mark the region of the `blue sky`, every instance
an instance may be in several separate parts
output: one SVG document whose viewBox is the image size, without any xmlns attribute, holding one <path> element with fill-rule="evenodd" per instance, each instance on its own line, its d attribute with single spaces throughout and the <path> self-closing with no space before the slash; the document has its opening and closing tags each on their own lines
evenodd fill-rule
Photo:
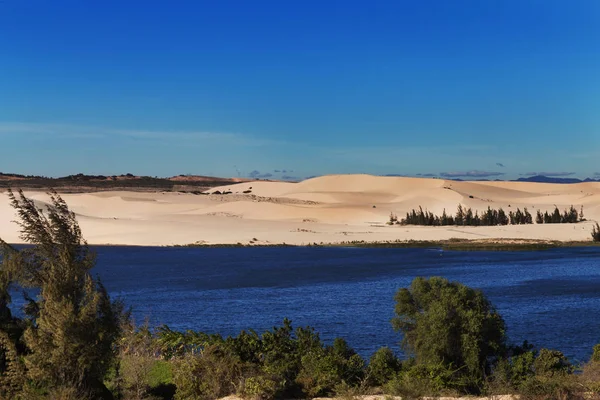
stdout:
<svg viewBox="0 0 600 400">
<path fill-rule="evenodd" d="M 552 0 L 288 1 L 120 1 L 0 0 L 0 136 L 3 147 L 0 171 L 57 176 L 80 172 L 104 174 L 131 173 L 164 176 L 187 174 L 298 177 L 335 173 L 466 175 L 513 178 L 533 172 L 584 177 L 600 172 L 600 3 L 596 0 L 556 1 Z"/>
</svg>

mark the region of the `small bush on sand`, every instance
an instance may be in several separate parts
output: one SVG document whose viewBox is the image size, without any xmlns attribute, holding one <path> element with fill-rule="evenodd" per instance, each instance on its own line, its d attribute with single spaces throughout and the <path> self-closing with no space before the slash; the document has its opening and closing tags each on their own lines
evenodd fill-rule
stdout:
<svg viewBox="0 0 600 400">
<path fill-rule="evenodd" d="M 597 222 L 593 228 L 591 236 L 592 236 L 593 241 L 598 242 L 600 242 L 600 226 Z"/>
<path fill-rule="evenodd" d="M 384 387 L 384 392 L 394 395 L 400 396 L 404 399 L 419 399 L 423 397 L 438 397 L 442 395 L 452 396 L 456 395 L 460 392 L 451 388 L 455 385 L 461 386 L 461 378 L 457 379 L 456 372 L 448 368 L 442 364 L 434 365 L 427 365 L 417 364 L 404 369 L 393 377 Z"/>
</svg>

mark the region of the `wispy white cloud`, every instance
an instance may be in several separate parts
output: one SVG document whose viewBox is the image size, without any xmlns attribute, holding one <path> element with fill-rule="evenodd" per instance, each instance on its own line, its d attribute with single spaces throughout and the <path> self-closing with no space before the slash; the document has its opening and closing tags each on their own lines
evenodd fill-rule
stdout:
<svg viewBox="0 0 600 400">
<path fill-rule="evenodd" d="M 489 171 L 472 170 L 468 171 L 462 171 L 440 172 L 440 176 L 449 178 L 470 177 L 478 178 L 495 177 L 505 175 L 505 173 L 501 172 Z"/>
<path fill-rule="evenodd" d="M 184 141 L 189 144 L 191 142 L 212 142 L 250 146 L 258 146 L 280 144 L 280 142 L 238 133 L 203 131 L 177 131 L 155 130 L 119 129 L 94 126 L 48 123 L 1 122 L 0 123 L 0 135 L 12 135 L 53 136 L 57 138 L 74 139 L 108 139 L 118 137 L 140 140 L 155 141 Z"/>
</svg>

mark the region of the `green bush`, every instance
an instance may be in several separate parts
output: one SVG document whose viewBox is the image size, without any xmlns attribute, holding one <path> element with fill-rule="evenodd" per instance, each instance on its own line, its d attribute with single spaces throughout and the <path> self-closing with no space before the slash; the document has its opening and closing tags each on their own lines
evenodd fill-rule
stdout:
<svg viewBox="0 0 600 400">
<path fill-rule="evenodd" d="M 395 376 L 402 368 L 402 364 L 390 348 L 386 347 L 382 347 L 373 354 L 368 365 L 366 375 L 368 384 L 374 386 L 381 386 L 385 384 Z"/>
<path fill-rule="evenodd" d="M 334 393 L 336 386 L 344 381 L 350 387 L 358 385 L 364 376 L 364 360 L 351 349 L 344 340 L 339 338 L 335 340 L 333 345 L 318 349 L 315 349 L 304 355 L 301 360 L 301 369 L 296 380 L 302 387 L 304 392 L 309 396 L 313 397 L 324 396 Z"/>
<path fill-rule="evenodd" d="M 437 397 L 441 395 L 454 395 L 458 393 L 454 386 L 461 386 L 460 382 L 460 378 L 456 376 L 455 372 L 442 364 L 434 365 L 429 365 L 417 364 L 404 369 L 393 377 L 384 387 L 385 392 L 394 395 L 400 396 L 404 399 L 419 399 L 423 397 Z"/>
<path fill-rule="evenodd" d="M 274 399 L 279 387 L 279 383 L 271 378 L 264 376 L 257 376 L 251 377 L 245 379 L 241 393 L 244 398 L 255 400 L 269 400 Z"/>
<path fill-rule="evenodd" d="M 212 400 L 238 392 L 243 382 L 244 368 L 239 358 L 226 349 L 218 345 L 207 346 L 200 354 L 188 354 L 180 358 L 172 360 L 173 372 L 173 382 L 176 386 L 175 400 Z"/>
<path fill-rule="evenodd" d="M 565 375 L 573 372 L 573 367 L 566 357 L 564 356 L 562 352 L 555 350 L 541 349 L 533 364 L 536 376 L 546 376 L 551 377 L 557 375 Z"/>
<path fill-rule="evenodd" d="M 487 391 L 491 394 L 505 394 L 518 392 L 524 382 L 534 376 L 534 370 L 533 366 L 535 358 L 535 351 L 528 350 L 508 358 L 501 359 L 495 366 L 494 371 L 487 383 Z"/>
<path fill-rule="evenodd" d="M 582 399 L 586 398 L 581 391 L 583 389 L 572 375 L 564 375 L 562 376 L 547 377 L 543 376 L 534 376 L 525 380 L 520 387 L 518 393 L 521 400 L 537 400 L 544 399 L 552 400 Z"/>
<path fill-rule="evenodd" d="M 450 282 L 442 277 L 414 278 L 409 289 L 404 288 L 399 290 L 396 295 L 395 317 L 392 321 L 394 328 L 403 334 L 402 346 L 409 354 L 414 355 L 417 364 L 433 366 L 443 365 L 446 369 L 457 371 L 456 376 L 463 375 L 471 380 L 469 391 L 477 392 L 482 385 L 484 377 L 491 373 L 492 364 L 505 353 L 505 326 L 502 318 L 480 290 L 475 290 L 456 282 Z"/>
</svg>

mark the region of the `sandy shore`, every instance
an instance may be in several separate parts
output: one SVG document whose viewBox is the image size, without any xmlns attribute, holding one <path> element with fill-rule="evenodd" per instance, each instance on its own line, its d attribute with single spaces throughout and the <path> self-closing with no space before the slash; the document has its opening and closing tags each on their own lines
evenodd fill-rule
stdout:
<svg viewBox="0 0 600 400">
<path fill-rule="evenodd" d="M 465 182 L 415 178 L 379 177 L 364 175 L 337 175 L 316 178 L 297 183 L 271 182 L 246 182 L 210 190 L 231 193 L 224 195 L 203 195 L 170 192 L 138 193 L 121 191 L 62 195 L 77 216 L 84 234 L 90 244 L 141 245 L 230 244 L 288 244 L 337 243 L 351 241 L 442 240 L 454 238 L 471 239 L 528 239 L 570 241 L 588 241 L 594 221 L 600 221 L 600 183 L 554 184 L 510 182 Z M 440 215 L 443 209 L 454 214 L 459 203 L 480 212 L 490 207 L 508 211 L 526 207 L 534 216 L 537 209 L 551 212 L 556 204 L 561 210 L 573 205 L 578 209 L 582 206 L 588 222 L 574 224 L 556 224 L 485 227 L 427 227 L 386 225 L 391 211 L 401 217 L 408 211 L 419 206 Z M 9 205 L 5 192 L 0 197 L 0 237 L 9 242 L 20 243 L 13 209 Z M 41 205 L 48 201 L 47 195 L 39 192 L 26 192 Z"/>
</svg>

